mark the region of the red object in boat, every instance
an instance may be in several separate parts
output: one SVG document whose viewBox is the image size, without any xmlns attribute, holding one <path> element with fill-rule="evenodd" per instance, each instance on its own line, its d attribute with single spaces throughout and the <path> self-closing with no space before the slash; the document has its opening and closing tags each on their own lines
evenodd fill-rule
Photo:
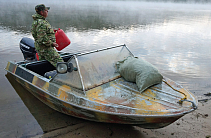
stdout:
<svg viewBox="0 0 211 138">
<path fill-rule="evenodd" d="M 60 46 L 55 48 L 58 50 L 59 51 L 63 49 L 68 46 L 71 42 L 70 40 L 66 35 L 63 30 L 59 28 L 56 32 L 55 35 L 56 39 L 56 43 Z"/>
<path fill-rule="evenodd" d="M 39 57 L 37 52 L 36 55 L 37 61 L 39 61 Z"/>
</svg>

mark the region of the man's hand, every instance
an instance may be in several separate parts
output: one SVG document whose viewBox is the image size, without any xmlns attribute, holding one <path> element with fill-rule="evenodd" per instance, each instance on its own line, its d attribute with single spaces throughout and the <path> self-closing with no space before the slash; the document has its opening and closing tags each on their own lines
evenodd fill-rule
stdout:
<svg viewBox="0 0 211 138">
<path fill-rule="evenodd" d="M 52 47 L 59 47 L 59 45 L 58 44 L 54 42 L 52 45 L 54 46 Z"/>
</svg>

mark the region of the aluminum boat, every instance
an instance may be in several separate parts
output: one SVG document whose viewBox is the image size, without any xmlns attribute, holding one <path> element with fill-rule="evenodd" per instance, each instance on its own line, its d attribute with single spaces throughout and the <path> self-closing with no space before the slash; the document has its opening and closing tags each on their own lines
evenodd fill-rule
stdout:
<svg viewBox="0 0 211 138">
<path fill-rule="evenodd" d="M 126 81 L 118 72 L 115 65 L 117 61 L 123 60 L 129 56 L 134 56 L 125 44 L 119 46 L 109 47 L 88 52 L 72 54 L 73 53 L 64 53 L 60 52 L 61 57 L 64 59 L 65 63 L 59 63 L 56 69 L 47 61 L 26 60 L 18 62 L 9 61 L 5 69 L 10 74 L 22 85 L 36 97 L 45 104 L 54 109 L 65 114 L 84 119 L 93 121 L 111 123 L 127 124 L 139 126 L 143 128 L 154 129 L 161 128 L 167 126 L 186 114 L 192 112 L 197 108 L 198 102 L 195 96 L 185 88 L 173 81 L 165 77 L 164 78 L 162 83 L 150 87 L 140 94 L 136 83 Z M 24 44 L 25 48 L 28 46 Z"/>
</svg>

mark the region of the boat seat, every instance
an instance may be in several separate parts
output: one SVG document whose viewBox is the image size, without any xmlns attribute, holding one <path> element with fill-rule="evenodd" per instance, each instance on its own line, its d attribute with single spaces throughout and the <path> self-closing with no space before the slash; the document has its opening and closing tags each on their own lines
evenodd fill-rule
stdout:
<svg viewBox="0 0 211 138">
<path fill-rule="evenodd" d="M 40 75 L 44 76 L 45 73 L 48 72 L 55 70 L 55 67 L 49 62 L 45 60 L 44 60 L 42 61 L 41 61 L 29 63 L 26 65 L 26 68 Z M 66 62 L 72 57 L 72 56 L 73 55 L 70 55 L 62 57 L 65 63 Z"/>
<path fill-rule="evenodd" d="M 55 67 L 49 62 L 45 60 L 42 61 L 30 63 L 26 65 L 26 68 L 40 75 L 44 76 L 45 72 L 49 72 L 50 71 L 55 70 Z"/>
</svg>

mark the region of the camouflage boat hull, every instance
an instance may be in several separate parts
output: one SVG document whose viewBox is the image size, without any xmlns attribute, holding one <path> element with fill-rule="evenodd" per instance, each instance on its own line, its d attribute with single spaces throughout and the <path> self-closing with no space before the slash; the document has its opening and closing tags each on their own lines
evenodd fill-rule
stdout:
<svg viewBox="0 0 211 138">
<path fill-rule="evenodd" d="M 103 80 L 91 87 L 90 83 L 86 84 L 85 75 L 78 80 L 82 79 L 84 87 L 80 88 L 72 87 L 68 83 L 69 80 L 65 79 L 66 75 L 62 74 L 62 76 L 57 75 L 54 79 L 48 79 L 28 69 L 21 63 L 8 62 L 8 66 L 4 69 L 9 73 L 13 75 L 15 79 L 36 97 L 45 104 L 54 109 L 65 114 L 88 120 L 100 122 L 112 123 L 127 124 L 139 126 L 143 128 L 148 128 L 152 129 L 161 128 L 167 126 L 186 114 L 195 110 L 198 104 L 195 96 L 178 84 L 167 78 L 164 80 L 174 88 L 186 94 L 188 101 L 184 101 L 182 104 L 177 102 L 184 96 L 180 93 L 175 91 L 164 82 L 160 84 L 153 86 L 141 93 L 139 93 L 137 86 L 133 83 L 127 82 L 118 74 L 108 81 Z M 92 65 L 88 70 L 95 70 L 95 73 L 100 70 L 96 70 L 96 65 Z M 80 72 L 83 76 L 83 66 L 80 66 Z M 77 79 L 73 83 L 77 84 Z"/>
</svg>

